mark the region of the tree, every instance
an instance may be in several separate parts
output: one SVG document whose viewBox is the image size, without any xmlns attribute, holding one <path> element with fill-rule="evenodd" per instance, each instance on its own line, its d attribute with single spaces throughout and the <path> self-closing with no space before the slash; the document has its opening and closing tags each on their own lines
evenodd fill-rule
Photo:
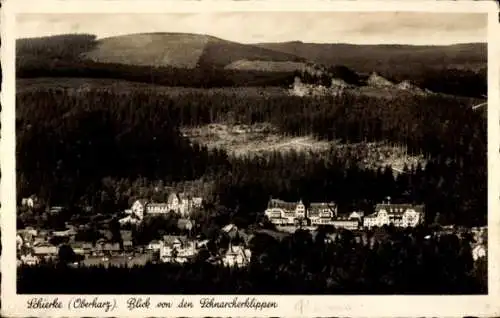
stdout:
<svg viewBox="0 0 500 318">
<path fill-rule="evenodd" d="M 58 255 L 58 259 L 60 263 L 66 264 L 68 263 L 72 263 L 78 260 L 78 258 L 71 246 L 64 244 L 59 247 Z"/>
</svg>

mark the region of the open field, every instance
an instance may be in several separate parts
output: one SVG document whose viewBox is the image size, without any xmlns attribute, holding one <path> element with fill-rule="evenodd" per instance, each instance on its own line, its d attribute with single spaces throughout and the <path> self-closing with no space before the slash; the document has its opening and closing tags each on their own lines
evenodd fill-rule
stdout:
<svg viewBox="0 0 500 318">
<path fill-rule="evenodd" d="M 216 123 L 196 128 L 183 128 L 182 132 L 184 136 L 196 142 L 207 146 L 210 148 L 218 148 L 226 150 L 229 154 L 236 157 L 240 156 L 265 154 L 274 151 L 285 152 L 289 151 L 321 153 L 328 151 L 332 146 L 340 150 L 344 149 L 349 150 L 355 149 L 362 156 L 364 166 L 371 169 L 376 169 L 387 165 L 391 165 L 394 171 L 400 173 L 402 172 L 405 164 L 415 166 L 419 163 L 425 165 L 425 158 L 422 156 L 412 156 L 407 154 L 404 148 L 382 143 L 350 144 L 342 144 L 335 142 L 330 142 L 323 140 L 318 140 L 311 136 L 304 136 L 298 137 L 288 136 L 284 136 L 278 132 L 276 128 L 264 123 L 252 125 L 235 125 L 217 124 Z"/>
<path fill-rule="evenodd" d="M 266 124 L 258 124 L 250 126 L 246 125 L 234 125 L 218 124 L 214 123 L 198 128 L 184 128 L 182 131 L 185 137 L 202 144 L 206 145 L 210 148 L 218 148 L 225 149 L 230 155 L 237 156 L 264 153 L 274 151 L 287 151 L 291 150 L 302 151 L 323 151 L 329 149 L 329 143 L 325 141 L 319 141 L 309 136 L 301 137 L 288 137 L 279 135 L 276 129 L 270 125 Z"/>
</svg>

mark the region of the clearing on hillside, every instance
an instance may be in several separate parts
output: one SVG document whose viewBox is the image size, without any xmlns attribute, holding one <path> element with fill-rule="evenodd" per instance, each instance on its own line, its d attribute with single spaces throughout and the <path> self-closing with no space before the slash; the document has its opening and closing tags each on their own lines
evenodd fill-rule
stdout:
<svg viewBox="0 0 500 318">
<path fill-rule="evenodd" d="M 205 67 L 215 67 L 222 68 L 236 61 L 243 60 L 279 61 L 284 62 L 293 61 L 302 61 L 302 59 L 287 53 L 277 52 L 263 48 L 224 40 L 211 36 L 201 34 L 179 33 L 143 33 L 111 37 L 98 40 L 94 49 L 81 55 L 83 59 L 89 59 L 96 62 L 158 67 L 174 67 L 191 69 L 198 66 Z"/>
</svg>

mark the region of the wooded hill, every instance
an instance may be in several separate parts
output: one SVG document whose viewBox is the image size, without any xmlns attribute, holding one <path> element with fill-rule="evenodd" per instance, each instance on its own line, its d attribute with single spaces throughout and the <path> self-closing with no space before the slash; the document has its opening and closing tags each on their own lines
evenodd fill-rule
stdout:
<svg viewBox="0 0 500 318">
<path fill-rule="evenodd" d="M 39 38 L 21 39 L 17 40 L 17 76 L 21 78 L 32 77 L 81 77 L 122 79 L 173 86 L 199 87 L 246 86 L 285 86 L 293 83 L 293 73 L 309 62 L 330 67 L 344 65 L 360 73 L 376 72 L 389 79 L 398 82 L 408 80 L 423 88 L 436 92 L 478 97 L 486 93 L 486 44 L 479 43 L 445 46 L 415 46 L 397 45 L 367 46 L 340 44 L 315 44 L 298 42 L 258 44 L 254 45 L 231 42 L 206 35 L 171 33 L 152 33 L 127 35 L 97 40 L 95 36 L 86 34 L 76 35 L 72 34 Z"/>
</svg>

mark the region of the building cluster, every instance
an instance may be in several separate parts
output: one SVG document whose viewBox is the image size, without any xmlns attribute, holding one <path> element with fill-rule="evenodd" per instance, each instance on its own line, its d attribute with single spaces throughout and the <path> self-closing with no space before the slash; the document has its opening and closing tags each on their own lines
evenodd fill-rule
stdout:
<svg viewBox="0 0 500 318">
<path fill-rule="evenodd" d="M 195 208 L 201 208 L 204 200 L 200 197 L 194 197 L 187 195 L 184 193 L 171 193 L 166 202 L 154 202 L 143 199 L 137 200 L 133 203 L 130 209 L 124 210 L 127 216 L 119 220 L 120 224 L 124 224 L 128 223 L 135 224 L 142 222 L 145 215 L 157 216 L 158 215 L 164 215 L 170 213 L 174 213 L 179 215 L 182 217 L 189 217 Z"/>
<path fill-rule="evenodd" d="M 202 249 L 207 249 L 207 245 L 210 241 L 184 235 L 164 235 L 161 239 L 152 241 L 145 245 L 134 245 L 131 230 L 120 230 L 121 243 L 112 241 L 112 233 L 103 231 L 101 238 L 94 242 L 76 240 L 77 229 L 72 228 L 62 231 L 38 230 L 31 227 L 26 228 L 17 230 L 16 242 L 17 248 L 17 259 L 18 265 L 34 266 L 44 262 L 51 262 L 58 261 L 61 246 L 70 246 L 77 258 L 74 265 L 87 266 L 107 266 L 111 265 L 124 266 L 144 265 L 148 262 L 173 263 L 185 263 L 193 260 Z M 206 261 L 212 263 L 216 263 L 231 267 L 238 266 L 245 266 L 250 262 L 251 251 L 243 245 L 233 244 L 231 242 L 227 248 L 216 248 L 216 252 L 210 254 Z M 222 229 L 221 234 L 230 237 L 235 227 L 231 224 Z"/>
<path fill-rule="evenodd" d="M 282 200 L 275 199 L 271 199 L 268 204 L 265 214 L 270 222 L 278 226 L 307 226 L 316 227 L 322 225 L 327 225 L 350 230 L 356 230 L 363 227 L 368 228 L 379 227 L 392 224 L 397 227 L 414 227 L 424 222 L 424 205 L 398 204 L 385 203 L 376 205 L 374 214 L 366 215 L 362 212 L 356 211 L 346 215 L 339 215 L 337 211 L 337 206 L 334 202 L 324 203 L 311 203 L 306 207 L 302 201 L 296 202 L 286 202 Z"/>
</svg>

